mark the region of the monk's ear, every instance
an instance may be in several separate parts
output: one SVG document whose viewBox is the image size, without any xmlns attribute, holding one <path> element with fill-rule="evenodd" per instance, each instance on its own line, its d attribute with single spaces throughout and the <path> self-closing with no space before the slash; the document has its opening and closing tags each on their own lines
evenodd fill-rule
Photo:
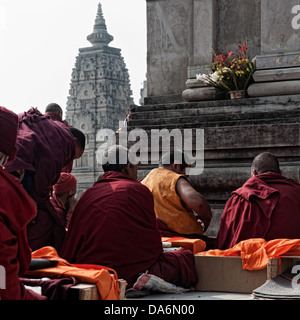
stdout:
<svg viewBox="0 0 300 320">
<path fill-rule="evenodd" d="M 181 168 L 181 164 L 175 163 L 173 164 L 172 165 L 172 170 L 175 172 L 179 174 L 183 174 L 183 170 Z"/>
<path fill-rule="evenodd" d="M 251 176 L 255 176 L 259 174 L 257 172 L 255 169 L 251 169 Z"/>
</svg>

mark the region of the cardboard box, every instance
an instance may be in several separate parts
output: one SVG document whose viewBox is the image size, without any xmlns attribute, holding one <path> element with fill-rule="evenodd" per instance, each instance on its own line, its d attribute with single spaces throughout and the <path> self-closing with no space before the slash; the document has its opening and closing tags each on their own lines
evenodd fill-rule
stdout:
<svg viewBox="0 0 300 320">
<path fill-rule="evenodd" d="M 266 269 L 251 271 L 242 269 L 242 261 L 240 257 L 229 257 L 207 256 L 195 255 L 195 261 L 198 277 L 198 282 L 194 290 L 201 291 L 235 292 L 238 293 L 252 293 L 257 288 L 263 284 L 269 279 L 271 279 L 292 266 L 296 265 L 297 261 L 300 261 L 300 257 L 281 257 L 281 263 L 279 266 L 279 259 L 275 258 L 271 258 Z"/>
</svg>

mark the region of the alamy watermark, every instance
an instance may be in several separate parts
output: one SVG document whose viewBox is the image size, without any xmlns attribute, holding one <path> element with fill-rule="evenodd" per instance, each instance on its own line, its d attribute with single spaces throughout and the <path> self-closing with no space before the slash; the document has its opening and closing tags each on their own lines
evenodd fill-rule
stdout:
<svg viewBox="0 0 300 320">
<path fill-rule="evenodd" d="M 300 281 L 299 283 L 300 277 L 300 265 L 298 264 L 294 266 L 291 271 L 292 274 L 296 274 L 292 279 L 292 283 L 291 281 L 292 287 L 293 289 L 298 291 L 300 294 Z"/>
<path fill-rule="evenodd" d="M 292 20 L 292 28 L 296 30 L 299 30 L 300 28 L 300 5 L 295 5 L 292 9 L 292 14 L 296 14 L 295 15 Z"/>
<path fill-rule="evenodd" d="M 173 150 L 182 151 L 184 159 L 175 159 L 180 163 L 185 163 L 190 166 L 189 175 L 198 175 L 202 173 L 204 168 L 204 129 L 175 129 L 171 130 L 163 129 L 150 129 L 152 130 L 135 129 L 128 132 L 126 126 L 117 135 L 113 130 L 107 129 L 102 129 L 98 131 L 96 141 L 104 141 L 98 149 L 96 155 L 98 164 L 104 165 L 107 161 L 104 156 L 104 151 L 110 146 L 117 144 L 127 148 L 129 151 L 129 162 L 133 164 L 145 164 L 158 165 L 160 161 L 160 156 Z M 119 159 L 119 164 L 127 164 L 126 156 L 124 159 Z"/>
<path fill-rule="evenodd" d="M 6 271 L 4 267 L 2 266 L 0 266 L 0 290 L 5 290 L 6 288 Z"/>
</svg>

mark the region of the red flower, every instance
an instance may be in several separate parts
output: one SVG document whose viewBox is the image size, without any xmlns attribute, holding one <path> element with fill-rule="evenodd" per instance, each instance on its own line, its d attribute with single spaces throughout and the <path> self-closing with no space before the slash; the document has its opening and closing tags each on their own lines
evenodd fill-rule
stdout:
<svg viewBox="0 0 300 320">
<path fill-rule="evenodd" d="M 241 47 L 239 44 L 239 47 L 244 56 L 246 55 L 248 48 L 246 47 L 246 43 L 243 43 Z"/>
</svg>

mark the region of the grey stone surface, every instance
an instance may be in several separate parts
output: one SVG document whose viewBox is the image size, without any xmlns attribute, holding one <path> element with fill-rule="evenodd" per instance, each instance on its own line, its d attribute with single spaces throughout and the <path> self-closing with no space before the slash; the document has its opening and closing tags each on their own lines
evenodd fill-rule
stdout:
<svg viewBox="0 0 300 320">
<path fill-rule="evenodd" d="M 300 43 L 299 39 L 300 33 L 299 29 L 294 29 L 292 23 L 296 15 L 292 10 L 295 6 L 300 4 L 299 0 L 261 0 L 262 10 L 262 15 L 261 19 L 262 27 L 261 54 L 282 53 L 286 53 L 295 52 L 300 50 Z"/>
<path fill-rule="evenodd" d="M 217 32 L 216 27 L 217 23 L 218 1 L 214 0 L 194 0 L 193 19 L 193 32 L 194 36 L 193 40 L 194 46 L 190 61 L 189 66 L 199 66 L 203 67 L 207 65 L 211 61 L 212 53 L 212 49 L 215 48 L 216 42 Z"/>
<path fill-rule="evenodd" d="M 173 294 L 168 294 L 156 293 L 142 297 L 136 298 L 126 298 L 126 300 L 131 301 L 137 301 L 144 300 L 148 301 L 155 300 L 166 300 L 170 301 L 170 304 L 175 303 L 176 300 L 233 300 L 254 300 L 251 294 L 238 293 L 218 292 L 210 292 L 190 291 L 192 292 Z"/>
<path fill-rule="evenodd" d="M 276 69 L 281 68 L 296 67 L 300 66 L 300 51 L 298 52 L 288 53 L 268 54 L 264 55 L 260 55 L 256 57 L 256 68 L 257 70 L 266 69 Z"/>
<path fill-rule="evenodd" d="M 190 54 L 193 47 L 193 34 L 191 28 L 193 18 L 191 14 L 193 6 L 193 0 L 188 0 L 184 1 L 178 0 L 166 1 L 158 0 L 156 1 L 147 1 L 147 19 L 148 23 L 147 34 L 147 90 L 148 96 L 159 96 L 177 94 L 181 93 L 185 87 L 185 83 L 187 78 L 187 70 L 189 63 Z"/>
<path fill-rule="evenodd" d="M 216 88 L 212 87 L 203 87 L 197 88 L 193 87 L 195 88 L 189 88 L 183 91 L 182 96 L 184 100 L 189 102 L 194 101 L 212 100 L 216 100 L 221 98 L 225 96 L 224 95 L 221 91 Z"/>
<path fill-rule="evenodd" d="M 259 83 L 255 83 L 250 86 L 249 85 L 248 92 L 249 96 L 254 97 L 268 96 L 283 95 L 288 95 L 299 94 L 300 92 L 300 80 L 296 80 L 292 81 L 279 81 L 275 82 Z"/>
<path fill-rule="evenodd" d="M 207 85 L 195 79 L 188 79 L 186 82 L 186 88 L 193 88 L 206 87 Z"/>
<path fill-rule="evenodd" d="M 256 83 L 257 82 L 265 82 L 280 81 L 291 80 L 300 79 L 300 67 L 296 67 L 298 68 L 284 68 L 278 69 L 262 70 L 258 70 L 254 73 L 253 77 Z"/>
<path fill-rule="evenodd" d="M 233 49 L 236 48 L 240 41 L 244 41 L 248 39 L 249 54 L 252 59 L 254 57 L 260 53 L 261 39 L 261 0 L 218 0 L 218 15 L 217 19 L 218 23 L 217 28 L 217 42 L 216 47 L 223 51 L 226 51 L 228 46 Z"/>
</svg>

